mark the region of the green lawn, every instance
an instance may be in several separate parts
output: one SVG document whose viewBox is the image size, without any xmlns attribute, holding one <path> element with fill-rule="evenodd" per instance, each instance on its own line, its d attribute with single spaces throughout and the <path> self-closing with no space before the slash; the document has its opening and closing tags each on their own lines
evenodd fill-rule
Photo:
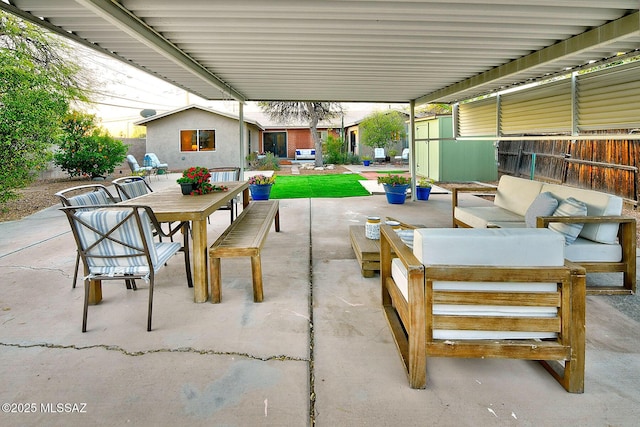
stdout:
<svg viewBox="0 0 640 427">
<path fill-rule="evenodd" d="M 336 198 L 360 196 L 366 196 L 370 194 L 358 181 L 366 179 L 358 174 L 331 174 L 327 175 L 287 176 L 277 176 L 275 184 L 271 189 L 270 199 L 307 198 Z"/>
</svg>

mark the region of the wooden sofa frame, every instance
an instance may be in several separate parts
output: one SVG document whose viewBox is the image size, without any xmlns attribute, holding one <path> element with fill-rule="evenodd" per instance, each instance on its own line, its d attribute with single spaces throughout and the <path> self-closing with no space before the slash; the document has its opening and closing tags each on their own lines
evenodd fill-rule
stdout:
<svg viewBox="0 0 640 427">
<path fill-rule="evenodd" d="M 626 216 L 588 216 L 568 217 L 537 217 L 537 228 L 546 227 L 552 222 L 573 223 L 619 223 L 618 239 L 622 249 L 622 260 L 618 262 L 573 262 L 585 268 L 587 273 L 623 273 L 623 281 L 622 286 L 587 286 L 587 295 L 635 294 L 636 290 L 636 222 L 635 218 Z M 464 192 L 493 193 L 497 192 L 497 187 L 462 187 L 453 189 L 452 196 L 452 211 L 453 227 L 469 228 L 470 226 L 455 218 L 455 210 L 459 202 L 459 194 Z"/>
<path fill-rule="evenodd" d="M 381 230 L 381 281 L 383 309 L 412 388 L 425 388 L 427 380 L 427 356 L 473 358 L 508 358 L 538 360 L 567 391 L 581 394 L 584 390 L 585 348 L 585 269 L 567 261 L 564 267 L 489 267 L 467 266 L 424 266 L 388 225 L 382 225 Z M 455 316 L 433 315 L 432 304 L 513 305 L 514 301 L 527 306 L 557 306 L 557 316 L 551 318 L 529 317 L 484 317 L 459 315 Z M 530 292 L 433 291 L 433 281 L 526 282 L 558 283 L 557 292 Z M 557 339 L 466 340 L 433 338 L 433 329 L 544 331 L 558 332 Z M 398 256 L 407 270 L 408 288 L 408 301 L 402 295 L 391 274 L 392 257 Z"/>
</svg>

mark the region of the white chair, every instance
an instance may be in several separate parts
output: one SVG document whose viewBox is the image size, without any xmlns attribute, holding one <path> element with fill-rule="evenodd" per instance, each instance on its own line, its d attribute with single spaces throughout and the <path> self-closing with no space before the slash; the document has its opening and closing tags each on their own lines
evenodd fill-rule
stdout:
<svg viewBox="0 0 640 427">
<path fill-rule="evenodd" d="M 375 148 L 374 151 L 374 161 L 379 162 L 384 162 L 386 159 L 384 148 Z"/>
<path fill-rule="evenodd" d="M 396 232 L 385 224 L 380 228 L 382 305 L 412 388 L 424 388 L 427 381 L 427 357 L 496 358 L 513 358 L 539 361 L 568 392 L 582 393 L 584 389 L 585 347 L 585 303 L 586 288 L 584 267 L 564 261 L 564 239 L 560 234 L 548 229 L 471 229 L 467 228 L 445 229 L 421 229 Z"/>
<path fill-rule="evenodd" d="M 90 281 L 95 280 L 101 281 L 143 279 L 149 283 L 147 330 L 151 330 L 153 295 L 155 276 L 171 257 L 181 250 L 181 244 L 176 242 L 154 242 L 153 226 L 160 229 L 153 211 L 147 206 L 121 206 L 107 205 L 91 207 L 62 207 L 68 219 L 80 254 L 83 260 L 85 276 L 85 289 L 82 332 L 86 332 L 90 285 Z M 185 263 L 188 263 L 188 256 L 185 256 Z"/>
<path fill-rule="evenodd" d="M 409 148 L 404 148 L 401 154 L 394 157 L 394 161 L 404 163 L 408 163 L 409 159 Z"/>
</svg>

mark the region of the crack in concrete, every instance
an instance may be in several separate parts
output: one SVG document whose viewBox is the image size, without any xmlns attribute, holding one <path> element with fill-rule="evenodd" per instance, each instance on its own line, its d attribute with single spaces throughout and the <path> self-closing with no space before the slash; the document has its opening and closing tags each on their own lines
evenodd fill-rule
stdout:
<svg viewBox="0 0 640 427">
<path fill-rule="evenodd" d="M 125 355 L 135 357 L 158 353 L 190 353 L 202 355 L 216 355 L 242 357 L 253 360 L 266 361 L 270 361 L 274 360 L 279 361 L 309 362 L 308 358 L 303 358 L 284 355 L 275 355 L 263 357 L 254 355 L 247 353 L 222 351 L 198 349 L 191 347 L 182 347 L 173 349 L 169 348 L 164 348 L 140 351 L 129 351 L 119 346 L 102 344 L 83 346 L 46 343 L 22 344 L 0 342 L 0 346 L 6 347 L 25 348 L 23 349 L 34 348 L 40 348 L 63 349 L 81 350 L 102 349 L 109 351 L 115 351 Z"/>
<path fill-rule="evenodd" d="M 5 266 L 0 266 L 0 270 L 5 268 L 10 269 L 15 269 L 35 271 L 47 271 L 56 272 L 60 274 L 65 277 L 71 277 L 71 275 L 64 269 L 59 268 L 41 267 L 28 266 L 18 265 L 3 265 Z"/>
</svg>

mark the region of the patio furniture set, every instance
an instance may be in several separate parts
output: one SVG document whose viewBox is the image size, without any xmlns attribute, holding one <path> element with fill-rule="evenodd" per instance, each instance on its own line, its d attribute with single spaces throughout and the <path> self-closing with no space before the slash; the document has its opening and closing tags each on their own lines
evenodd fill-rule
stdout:
<svg viewBox="0 0 640 427">
<path fill-rule="evenodd" d="M 247 256 L 251 258 L 254 295 L 254 300 L 259 303 L 263 298 L 260 253 L 271 223 L 275 221 L 276 231 L 280 230 L 278 201 L 249 202 L 248 181 L 227 181 L 227 190 L 195 196 L 183 196 L 178 186 L 153 193 L 143 177 L 133 176 L 113 181 L 120 195 L 120 200 L 112 195 L 107 188 L 100 184 L 86 185 L 65 190 L 56 194 L 61 200 L 75 238 L 78 250 L 74 288 L 79 267 L 79 259 L 83 260 L 85 290 L 82 331 L 86 333 L 88 304 L 99 304 L 102 299 L 102 280 L 124 280 L 128 289 L 136 289 L 136 279 L 143 279 L 149 283 L 149 296 L 147 330 L 151 330 L 154 278 L 167 261 L 179 251 L 183 251 L 188 286 L 194 288 L 194 302 L 205 302 L 208 298 L 209 271 L 206 258 L 211 256 L 212 302 L 220 302 L 221 286 L 220 258 L 231 256 Z M 227 207 L 242 192 L 243 210 L 222 235 L 209 250 L 207 241 L 207 225 L 209 216 L 218 209 Z M 173 242 L 173 236 L 182 231 L 183 243 Z M 192 236 L 193 252 L 189 251 L 189 235 Z M 161 223 L 169 224 L 168 232 L 163 230 Z M 191 257 L 193 261 L 193 277 L 191 270 Z M 171 241 L 163 241 L 164 236 Z"/>
<path fill-rule="evenodd" d="M 538 360 L 567 391 L 578 394 L 584 392 L 586 293 L 635 293 L 636 220 L 622 216 L 622 198 L 604 193 L 503 176 L 498 185 L 493 206 L 463 206 L 459 196 L 464 192 L 487 193 L 487 188 L 458 188 L 453 191 L 452 214 L 454 228 L 420 228 L 403 223 L 401 231 L 382 224 L 380 240 L 366 239 L 362 226 L 350 226 L 351 242 L 364 277 L 371 277 L 376 269 L 380 270 L 383 310 L 412 388 L 425 388 L 427 381 L 427 357 L 504 358 Z M 623 274 L 623 286 L 594 289 L 586 288 L 586 275 L 590 272 L 618 272 Z M 578 205 L 580 213 L 569 208 Z"/>
</svg>

